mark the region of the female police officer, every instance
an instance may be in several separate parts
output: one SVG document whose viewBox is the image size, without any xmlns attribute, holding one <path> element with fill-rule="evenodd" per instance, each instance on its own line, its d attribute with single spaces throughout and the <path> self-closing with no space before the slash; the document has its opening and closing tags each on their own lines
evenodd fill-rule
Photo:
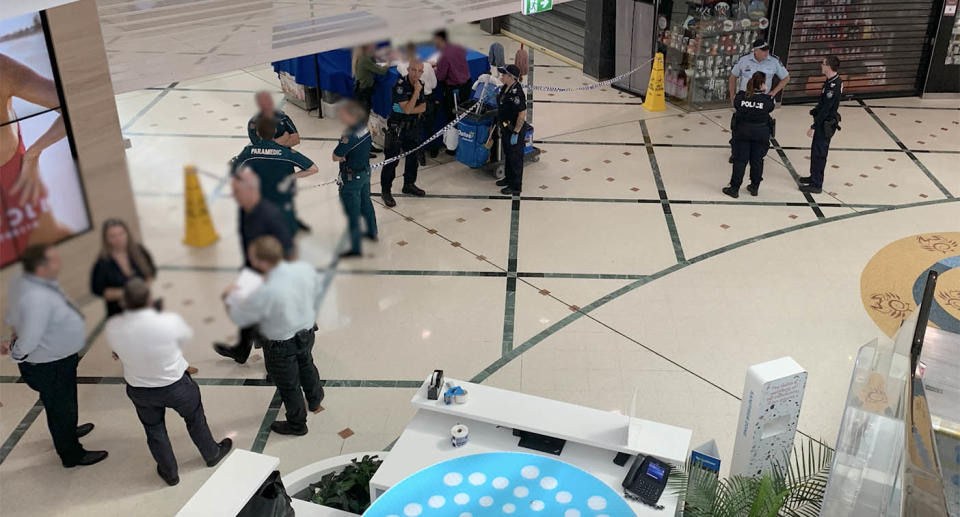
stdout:
<svg viewBox="0 0 960 517">
<path fill-rule="evenodd" d="M 731 123 L 733 135 L 733 168 L 730 184 L 721 191 L 732 198 L 739 197 L 739 188 L 742 183 L 747 162 L 750 162 L 750 184 L 746 187 L 752 196 L 757 196 L 759 185 L 762 180 L 763 160 L 770 146 L 772 118 L 768 114 L 774 110 L 775 100 L 766 93 L 766 75 L 762 72 L 756 72 L 748 82 L 746 90 L 737 94 L 734 100 L 735 112 Z"/>
</svg>

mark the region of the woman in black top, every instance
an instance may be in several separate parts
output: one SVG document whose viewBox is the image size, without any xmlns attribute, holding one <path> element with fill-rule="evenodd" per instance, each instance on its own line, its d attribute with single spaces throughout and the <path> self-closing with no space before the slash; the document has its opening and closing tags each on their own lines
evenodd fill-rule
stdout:
<svg viewBox="0 0 960 517">
<path fill-rule="evenodd" d="M 739 188 L 742 183 L 747 162 L 750 162 L 750 184 L 746 187 L 752 196 L 757 196 L 763 173 L 763 161 L 770 147 L 771 127 L 771 118 L 769 114 L 774 110 L 775 102 L 771 96 L 766 94 L 765 74 L 757 71 L 748 82 L 746 91 L 739 92 L 734 99 L 735 112 L 732 123 L 733 139 L 733 169 L 729 186 L 722 189 L 723 193 L 734 198 L 739 197 Z"/>
<path fill-rule="evenodd" d="M 135 277 L 143 278 L 149 285 L 156 276 L 156 268 L 151 256 L 142 245 L 134 241 L 125 222 L 119 219 L 109 219 L 102 225 L 102 248 L 98 259 L 93 268 L 91 275 L 91 291 L 96 295 L 104 298 L 108 317 L 122 312 L 120 301 L 123 296 L 123 289 L 128 279 Z"/>
</svg>

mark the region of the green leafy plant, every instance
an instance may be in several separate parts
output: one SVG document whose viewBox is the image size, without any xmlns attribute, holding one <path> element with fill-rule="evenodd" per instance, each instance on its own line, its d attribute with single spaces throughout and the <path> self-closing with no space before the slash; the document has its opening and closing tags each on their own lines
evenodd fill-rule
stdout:
<svg viewBox="0 0 960 517">
<path fill-rule="evenodd" d="M 340 471 L 326 474 L 317 482 L 310 484 L 309 491 L 311 502 L 357 514 L 362 514 L 370 504 L 369 482 L 382 463 L 377 455 L 365 455 L 359 460 L 355 458 Z"/>
<path fill-rule="evenodd" d="M 832 461 L 833 450 L 820 442 L 811 439 L 794 448 L 792 456 L 788 454 L 782 461 L 774 461 L 768 471 L 757 477 L 737 475 L 720 480 L 715 474 L 694 465 L 689 461 L 683 468 L 675 469 L 667 483 L 685 504 L 683 516 L 688 517 L 818 517 L 820 512 Z"/>
</svg>

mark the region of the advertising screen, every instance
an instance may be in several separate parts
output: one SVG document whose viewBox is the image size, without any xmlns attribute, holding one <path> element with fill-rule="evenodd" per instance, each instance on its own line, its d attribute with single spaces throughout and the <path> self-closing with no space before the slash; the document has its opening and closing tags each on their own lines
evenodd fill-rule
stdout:
<svg viewBox="0 0 960 517">
<path fill-rule="evenodd" d="M 70 136 L 54 61 L 40 12 L 0 19 L 0 268 L 16 262 L 25 248 L 33 244 L 58 242 L 89 230 L 91 225 L 83 189 Z"/>
</svg>

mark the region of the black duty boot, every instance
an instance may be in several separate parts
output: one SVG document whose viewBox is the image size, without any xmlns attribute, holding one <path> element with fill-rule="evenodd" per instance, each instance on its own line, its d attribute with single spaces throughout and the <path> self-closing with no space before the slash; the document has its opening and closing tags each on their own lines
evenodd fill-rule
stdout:
<svg viewBox="0 0 960 517">
<path fill-rule="evenodd" d="M 722 192 L 726 195 L 733 198 L 738 198 L 739 196 L 738 189 L 734 189 L 733 187 L 727 186 L 722 189 Z"/>
</svg>

